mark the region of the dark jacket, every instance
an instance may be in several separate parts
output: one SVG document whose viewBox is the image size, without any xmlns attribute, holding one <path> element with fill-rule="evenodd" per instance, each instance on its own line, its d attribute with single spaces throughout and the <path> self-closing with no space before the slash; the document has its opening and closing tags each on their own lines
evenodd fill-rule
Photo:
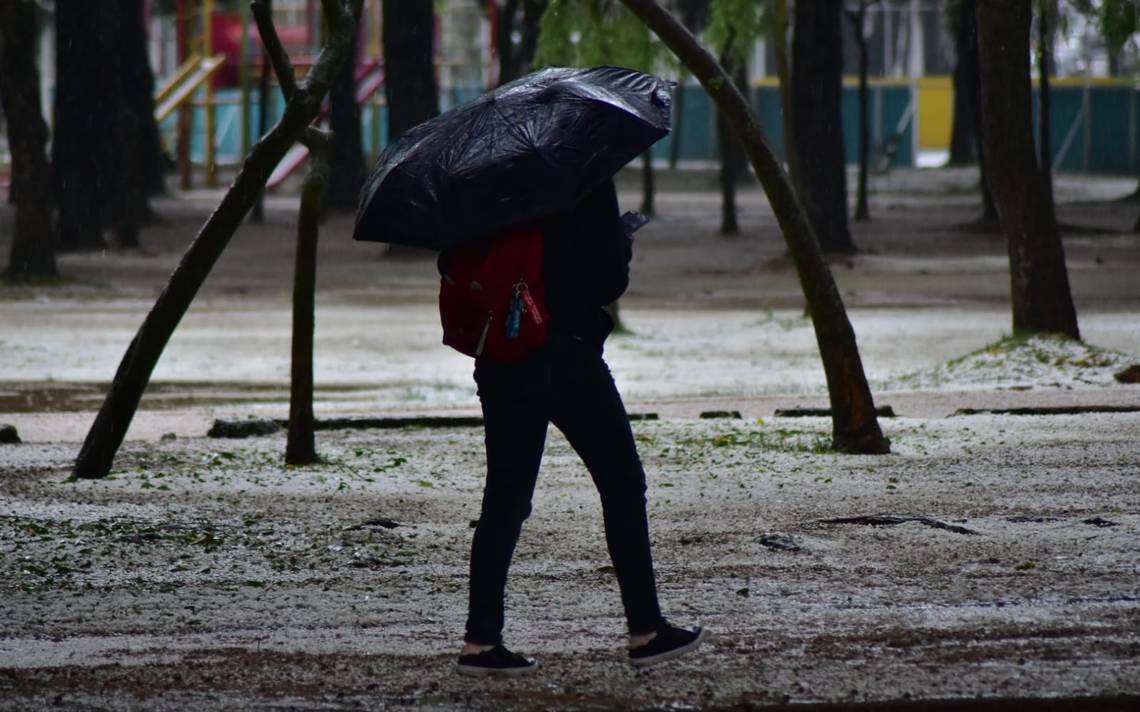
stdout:
<svg viewBox="0 0 1140 712">
<path fill-rule="evenodd" d="M 625 291 L 629 282 L 629 265 L 632 255 L 632 241 L 621 222 L 615 187 L 612 180 L 607 180 L 569 211 L 547 218 L 544 222 L 544 273 L 547 304 L 551 315 L 551 327 L 600 346 L 613 328 L 612 322 L 602 308 L 618 299 Z"/>
</svg>

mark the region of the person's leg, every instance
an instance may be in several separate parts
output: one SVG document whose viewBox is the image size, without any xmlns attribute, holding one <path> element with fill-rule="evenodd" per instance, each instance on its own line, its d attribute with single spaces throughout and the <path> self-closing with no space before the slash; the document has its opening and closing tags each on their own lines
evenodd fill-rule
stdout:
<svg viewBox="0 0 1140 712">
<path fill-rule="evenodd" d="M 631 635 L 650 635 L 663 624 L 656 588 L 650 548 L 645 495 L 645 477 L 624 405 L 601 355 L 586 344 L 573 341 L 556 350 L 552 362 L 552 395 L 551 420 L 565 435 L 588 469 L 601 497 L 607 546 L 614 566 Z"/>
<path fill-rule="evenodd" d="M 504 597 L 507 574 L 523 521 L 530 515 L 532 496 L 544 447 L 548 419 L 530 369 L 493 366 L 476 368 L 476 375 L 485 423 L 485 440 L 487 460 L 487 475 L 479 521 L 473 538 L 470 566 L 469 609 L 465 637 L 467 643 L 485 646 L 500 644 L 504 618 Z"/>
</svg>

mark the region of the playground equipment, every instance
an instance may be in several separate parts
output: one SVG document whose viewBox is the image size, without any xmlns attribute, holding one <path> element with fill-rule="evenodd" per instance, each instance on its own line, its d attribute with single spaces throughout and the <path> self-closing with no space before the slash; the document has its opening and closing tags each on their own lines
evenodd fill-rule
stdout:
<svg viewBox="0 0 1140 712">
<path fill-rule="evenodd" d="M 260 38 L 252 32 L 248 2 L 236 2 L 234 11 L 221 10 L 219 0 L 175 0 L 175 35 L 177 68 L 156 95 L 156 113 L 168 145 L 175 149 L 183 190 L 192 187 L 196 170 L 202 169 L 206 186 L 216 186 L 219 165 L 235 166 L 248 152 L 261 124 L 269 127 L 282 109 L 275 82 L 258 82 L 264 69 Z M 295 71 L 302 73 L 314 63 L 325 31 L 320 0 L 273 0 L 272 10 L 282 44 L 292 57 Z M 370 108 L 372 153 L 378 151 L 380 102 L 376 91 L 384 84 L 380 63 L 380 0 L 363 0 L 364 9 L 358 37 L 359 54 L 370 59 L 357 66 L 357 102 Z M 294 151 L 277 172 L 271 186 L 276 186 L 303 163 L 308 151 Z M 257 84 L 261 83 L 268 101 L 261 101 Z M 259 110 L 267 115 L 257 122 L 253 120 Z"/>
<path fill-rule="evenodd" d="M 155 95 L 155 119 L 161 122 L 192 99 L 195 93 L 224 65 L 225 58 L 222 54 L 211 57 L 202 57 L 194 55 L 184 63 Z"/>
</svg>

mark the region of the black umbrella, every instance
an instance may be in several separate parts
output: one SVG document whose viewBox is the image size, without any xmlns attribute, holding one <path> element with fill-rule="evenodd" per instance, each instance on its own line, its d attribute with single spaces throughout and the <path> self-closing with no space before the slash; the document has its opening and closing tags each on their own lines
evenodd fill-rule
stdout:
<svg viewBox="0 0 1140 712">
<path fill-rule="evenodd" d="M 362 191 L 353 239 L 442 249 L 501 230 L 509 225 L 550 215 L 571 208 L 592 189 L 669 132 L 672 82 L 644 73 L 614 66 L 584 69 L 550 68 L 528 75 L 408 130 L 382 152 Z"/>
</svg>

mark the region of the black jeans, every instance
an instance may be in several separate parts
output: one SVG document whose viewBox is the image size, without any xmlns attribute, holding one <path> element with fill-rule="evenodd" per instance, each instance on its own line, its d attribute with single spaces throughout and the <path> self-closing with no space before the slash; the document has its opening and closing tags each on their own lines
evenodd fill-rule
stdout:
<svg viewBox="0 0 1140 712">
<path fill-rule="evenodd" d="M 624 407 L 599 347 L 553 332 L 549 343 L 539 352 L 520 363 L 507 365 L 476 361 L 475 378 L 485 420 L 487 475 L 480 519 L 474 535 L 471 554 L 469 611 L 465 641 L 488 645 L 500 643 L 504 619 L 504 594 L 508 569 L 524 520 L 528 517 L 549 423 L 559 428 L 585 464 L 601 497 L 607 546 L 616 572 L 630 634 L 644 634 L 655 630 L 662 621 L 652 565 L 646 510 L 645 477 Z"/>
</svg>

